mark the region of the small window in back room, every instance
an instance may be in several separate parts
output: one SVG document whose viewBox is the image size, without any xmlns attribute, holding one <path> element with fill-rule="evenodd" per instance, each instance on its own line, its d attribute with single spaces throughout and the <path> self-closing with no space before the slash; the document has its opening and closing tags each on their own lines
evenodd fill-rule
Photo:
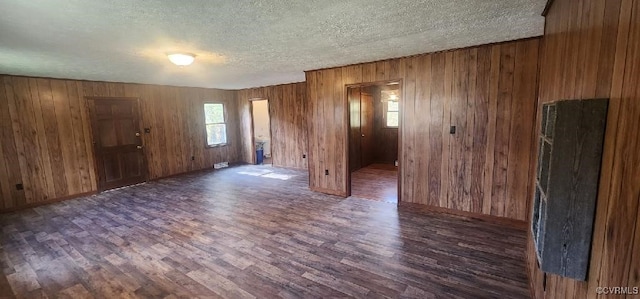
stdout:
<svg viewBox="0 0 640 299">
<path fill-rule="evenodd" d="M 223 104 L 219 103 L 204 103 L 205 118 L 205 122 L 207 139 L 207 146 L 214 146 L 225 145 L 227 142 L 226 126 L 226 122 Z"/>
<path fill-rule="evenodd" d="M 384 112 L 385 127 L 392 128 L 397 128 L 399 125 L 399 99 L 398 90 L 384 90 L 381 92 L 382 96 L 382 100 L 383 104 Z"/>
</svg>

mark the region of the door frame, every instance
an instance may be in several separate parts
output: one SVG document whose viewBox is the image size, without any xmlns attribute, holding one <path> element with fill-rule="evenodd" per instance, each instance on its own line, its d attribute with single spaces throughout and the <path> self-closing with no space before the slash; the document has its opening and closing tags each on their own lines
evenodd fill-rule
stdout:
<svg viewBox="0 0 640 299">
<path fill-rule="evenodd" d="M 269 134 L 271 158 L 272 164 L 274 160 L 273 143 L 273 134 L 272 130 L 273 126 L 272 124 L 271 109 L 271 103 L 268 98 L 260 97 L 256 98 L 251 98 L 247 101 L 249 101 L 249 109 L 251 125 L 250 128 L 251 146 L 251 154 L 253 165 L 257 165 L 256 147 L 255 142 L 255 138 L 254 134 L 255 128 L 253 113 L 253 102 L 258 101 L 267 101 L 268 112 L 269 124 Z"/>
<path fill-rule="evenodd" d="M 347 197 L 351 196 L 351 182 L 350 161 L 350 116 L 351 116 L 348 97 L 350 88 L 361 88 L 375 86 L 389 85 L 393 83 L 398 84 L 401 97 L 399 104 L 398 145 L 397 143 L 398 151 L 398 164 L 397 187 L 398 192 L 397 197 L 397 205 L 400 205 L 401 201 L 402 189 L 401 179 L 403 174 L 402 151 L 402 137 L 404 113 L 404 103 L 405 99 L 403 79 L 394 79 L 390 80 L 386 80 L 369 82 L 365 82 L 350 84 L 346 84 L 344 88 L 344 97 L 345 99 L 343 109 L 345 109 L 345 137 L 344 141 L 346 145 L 346 161 L 344 170 L 346 174 L 346 195 Z"/>
<path fill-rule="evenodd" d="M 356 171 L 362 168 L 362 148 L 361 144 L 362 140 L 361 125 L 359 129 L 358 136 L 359 143 L 360 149 L 356 153 L 359 159 L 351 159 L 352 155 L 351 149 L 354 149 L 354 144 L 352 144 L 352 122 L 351 122 L 353 114 L 351 112 L 351 102 L 353 94 L 356 90 L 358 93 L 358 120 L 360 124 L 362 123 L 362 99 L 361 101 L 362 88 L 358 87 L 348 87 L 347 90 L 347 98 L 348 116 L 349 114 L 347 126 L 349 127 L 348 134 L 348 145 L 347 149 L 348 151 L 347 158 L 347 162 L 349 165 L 349 169 L 348 167 L 349 175 L 352 171 L 351 166 L 351 162 L 354 160 L 360 160 L 357 169 L 353 171 Z M 351 192 L 347 192 L 347 196 L 349 196 Z"/>
<path fill-rule="evenodd" d="M 93 158 L 94 170 L 96 180 L 97 192 L 99 193 L 106 190 L 101 182 L 101 175 L 98 169 L 98 163 L 96 135 L 95 129 L 98 127 L 94 115 L 92 115 L 89 102 L 91 100 L 97 101 L 102 100 L 113 100 L 136 101 L 136 105 L 138 109 L 138 130 L 140 133 L 140 140 L 143 152 L 143 167 L 142 167 L 144 182 L 149 181 L 149 166 L 147 157 L 148 153 L 146 150 L 146 146 L 144 138 L 144 129 L 140 98 L 134 97 L 118 97 L 96 96 L 85 96 L 85 109 L 89 118 L 90 126 L 90 137 L 92 146 L 91 147 L 92 151 L 91 152 Z"/>
</svg>

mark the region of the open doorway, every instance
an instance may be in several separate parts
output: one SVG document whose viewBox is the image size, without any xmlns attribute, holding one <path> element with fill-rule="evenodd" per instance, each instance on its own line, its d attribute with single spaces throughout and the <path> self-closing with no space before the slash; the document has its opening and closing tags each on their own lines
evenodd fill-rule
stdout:
<svg viewBox="0 0 640 299">
<path fill-rule="evenodd" d="M 398 158 L 400 119 L 401 84 L 396 81 L 376 84 L 370 84 L 348 87 L 347 92 L 349 107 L 349 120 L 350 124 L 349 143 L 349 167 L 351 196 L 394 203 L 398 202 L 398 180 L 399 167 Z"/>
<path fill-rule="evenodd" d="M 270 165 L 272 160 L 271 153 L 271 129 L 269 107 L 269 103 L 267 99 L 256 99 L 251 101 L 252 126 L 253 132 L 252 136 L 253 142 L 254 164 L 261 165 L 261 164 Z"/>
</svg>

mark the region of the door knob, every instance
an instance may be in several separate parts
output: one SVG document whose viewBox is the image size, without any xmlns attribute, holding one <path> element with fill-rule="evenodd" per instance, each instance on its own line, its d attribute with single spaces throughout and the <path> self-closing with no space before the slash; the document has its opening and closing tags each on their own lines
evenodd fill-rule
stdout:
<svg viewBox="0 0 640 299">
<path fill-rule="evenodd" d="M 362 133 L 361 137 L 365 137 L 364 133 L 363 135 Z"/>
<path fill-rule="evenodd" d="M 139 137 L 140 135 L 139 131 L 138 133 L 137 131 L 135 134 L 136 137 Z"/>
<path fill-rule="evenodd" d="M 140 145 L 139 145 L 135 147 L 138 149 L 142 149 L 144 147 Z"/>
</svg>

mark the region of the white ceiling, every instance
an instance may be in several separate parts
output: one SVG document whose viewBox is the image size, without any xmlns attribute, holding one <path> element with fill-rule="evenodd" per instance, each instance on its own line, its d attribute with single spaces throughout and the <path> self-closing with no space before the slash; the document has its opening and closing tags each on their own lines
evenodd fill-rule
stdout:
<svg viewBox="0 0 640 299">
<path fill-rule="evenodd" d="M 154 0 L 0 0 L 0 74 L 7 74 L 78 79 L 234 89 L 304 81 L 303 71 L 516 39 L 542 35 L 544 24 L 542 13 L 546 0 L 322 0 L 315 1 L 275 0 L 236 0 L 224 1 L 186 0 L 176 1 Z M 173 51 L 187 51 L 198 55 L 193 65 L 181 68 L 170 64 L 164 53 Z"/>
</svg>

